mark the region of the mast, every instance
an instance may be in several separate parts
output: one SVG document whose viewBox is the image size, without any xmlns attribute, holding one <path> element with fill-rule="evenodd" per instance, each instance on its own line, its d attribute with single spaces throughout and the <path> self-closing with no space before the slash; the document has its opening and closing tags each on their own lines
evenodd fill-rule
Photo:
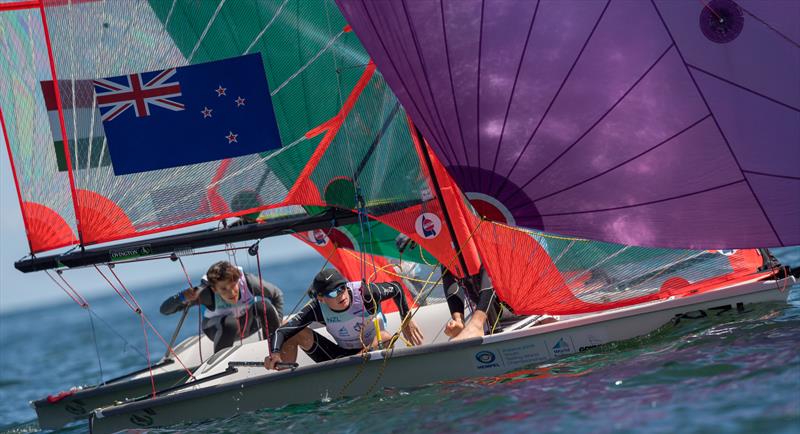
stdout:
<svg viewBox="0 0 800 434">
<path fill-rule="evenodd" d="M 458 239 L 449 213 L 447 210 L 439 183 L 432 164 L 424 138 L 416 125 L 412 123 L 416 137 L 416 145 L 420 147 L 420 153 L 424 160 L 430 176 L 435 193 L 439 202 L 446 225 L 451 238 L 464 274 L 464 278 L 468 277 L 469 273 L 462 251 L 461 246 Z M 453 277 L 458 277 L 454 275 Z"/>
</svg>

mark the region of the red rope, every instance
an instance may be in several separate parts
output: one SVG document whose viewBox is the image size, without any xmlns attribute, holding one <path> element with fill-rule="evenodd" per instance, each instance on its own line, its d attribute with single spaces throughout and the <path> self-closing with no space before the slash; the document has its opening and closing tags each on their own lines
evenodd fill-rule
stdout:
<svg viewBox="0 0 800 434">
<path fill-rule="evenodd" d="M 96 265 L 92 265 L 98 272 L 115 291 L 119 295 L 132 311 L 137 312 L 137 308 L 133 305 L 127 299 Z"/>
<path fill-rule="evenodd" d="M 179 358 L 172 348 L 161 335 L 155 327 L 144 314 L 140 306 L 131 292 L 124 285 L 110 266 L 109 269 L 125 292 L 130 297 L 131 301 L 128 301 L 125 297 L 99 269 L 96 265 L 94 267 L 109 284 L 134 312 L 140 316 L 142 320 L 146 322 L 157 337 L 167 348 L 170 354 L 174 356 L 176 361 L 180 364 L 190 377 L 194 377 L 192 373 Z M 148 354 L 148 363 L 150 363 L 149 352 Z"/>
<path fill-rule="evenodd" d="M 198 346 L 200 362 L 203 363 L 202 346 L 200 342 L 202 338 L 202 313 L 200 308 L 198 306 Z M 179 262 L 190 288 L 194 288 L 188 273 L 185 266 L 180 257 L 177 258 Z"/>
<path fill-rule="evenodd" d="M 149 350 L 148 336 L 143 313 L 140 311 L 138 312 L 140 319 L 141 323 L 144 337 L 145 349 L 149 372 L 152 390 L 152 397 L 155 398 L 156 396 L 156 390 L 152 368 L 151 358 Z"/>
<path fill-rule="evenodd" d="M 51 276 L 48 270 L 45 270 L 45 274 L 63 291 L 75 302 L 81 307 L 84 308 L 88 307 L 88 303 L 71 285 L 70 286 L 59 272 L 59 276 L 70 289 L 74 294 L 74 295 L 60 284 L 56 279 Z"/>
</svg>

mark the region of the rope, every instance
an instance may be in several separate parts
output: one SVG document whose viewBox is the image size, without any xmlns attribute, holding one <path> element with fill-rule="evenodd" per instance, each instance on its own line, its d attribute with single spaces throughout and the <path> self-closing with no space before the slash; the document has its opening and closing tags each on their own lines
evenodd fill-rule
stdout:
<svg viewBox="0 0 800 434">
<path fill-rule="evenodd" d="M 193 378 L 193 374 L 180 359 L 174 351 L 174 350 L 164 339 L 155 327 L 144 314 L 141 308 L 134 298 L 132 293 L 127 289 L 113 270 L 113 268 L 109 263 L 109 269 L 117 281 L 131 299 L 129 302 L 125 297 L 101 271 L 96 265 L 94 267 L 131 309 L 135 313 L 140 316 L 142 323 L 147 323 L 154 333 L 167 348 L 169 352 L 188 374 L 190 378 Z M 148 349 L 146 356 L 149 366 L 151 363 L 150 356 Z"/>
<path fill-rule="evenodd" d="M 99 348 L 97 341 L 96 332 L 91 312 L 87 309 L 87 313 L 89 316 L 92 334 L 93 342 L 96 352 L 98 363 L 100 375 L 100 384 L 104 384 L 104 377 L 101 359 Z"/>
<path fill-rule="evenodd" d="M 589 240 L 575 237 L 571 237 L 559 236 L 543 232 L 535 231 L 519 227 L 510 226 L 496 221 L 492 221 L 492 224 L 508 229 L 515 231 L 524 233 L 530 235 L 534 235 L 539 236 L 545 238 L 571 241 L 592 242 Z M 484 221 L 484 218 L 481 218 L 480 222 Z"/>
<path fill-rule="evenodd" d="M 202 346 L 200 342 L 202 338 L 202 311 L 198 306 L 198 346 L 199 358 L 202 365 L 203 361 Z M 194 288 L 194 287 L 184 263 L 183 262 L 181 257 L 177 256 L 178 261 L 182 269 L 190 288 Z"/>
<path fill-rule="evenodd" d="M 419 310 L 423 303 L 419 302 L 426 300 L 436 285 L 432 285 L 429 289 L 424 287 L 413 301 L 418 307 L 410 309 L 401 322 L 399 330 L 392 335 L 384 352 L 384 361 L 378 374 L 366 394 L 370 394 L 384 373 L 386 366 L 393 353 L 394 345 L 400 338 L 402 331 L 414 317 Z M 369 360 L 366 352 L 363 357 L 363 362 L 357 371 L 351 379 L 347 381 L 340 391 L 339 396 L 343 396 L 347 388 L 360 376 Z M 467 245 L 477 232 L 484 220 L 482 218 L 462 245 Z M 457 259 L 463 248 L 463 247 L 456 251 L 453 260 Z M 432 276 L 436 268 L 433 268 L 428 278 Z M 437 285 L 441 280 L 441 274 L 436 283 Z"/>
<path fill-rule="evenodd" d="M 78 305 L 83 308 L 87 308 L 88 304 L 72 287 L 67 284 L 72 291 L 73 291 L 75 295 L 72 294 L 57 281 L 51 276 L 48 270 L 44 270 L 45 274 L 63 291 Z M 65 283 L 67 283 L 61 275 L 59 270 L 58 274 Z"/>
<path fill-rule="evenodd" d="M 155 398 L 156 396 L 156 389 L 152 370 L 152 366 L 150 354 L 149 349 L 149 341 L 147 333 L 143 314 L 142 314 L 140 310 L 139 314 L 140 320 L 142 327 L 144 338 L 145 347 L 145 351 L 147 356 L 147 360 L 150 379 L 152 390 L 152 397 Z"/>
</svg>

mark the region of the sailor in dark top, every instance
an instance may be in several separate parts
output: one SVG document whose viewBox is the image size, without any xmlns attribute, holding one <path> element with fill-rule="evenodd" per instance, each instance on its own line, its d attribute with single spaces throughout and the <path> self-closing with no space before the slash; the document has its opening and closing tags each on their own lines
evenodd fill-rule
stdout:
<svg viewBox="0 0 800 434">
<path fill-rule="evenodd" d="M 443 287 L 451 318 L 446 324 L 444 333 L 452 339 L 456 340 L 482 336 L 494 326 L 501 311 L 501 305 L 486 271 L 482 266 L 478 273 L 464 278 L 458 278 L 452 275 L 445 266 L 441 265 Z M 416 243 L 404 234 L 399 234 L 395 241 L 398 251 L 402 254 L 407 250 L 411 250 L 417 247 Z M 464 321 L 464 313 L 467 298 L 474 304 L 474 310 L 472 316 L 465 326 Z"/>
<path fill-rule="evenodd" d="M 311 290 L 315 297 L 278 329 L 274 330 L 270 340 L 272 348 L 271 355 L 265 359 L 266 369 L 275 369 L 280 367 L 279 363 L 293 363 L 296 359 L 298 346 L 304 350 L 315 363 L 351 355 L 376 348 L 380 341 L 387 341 L 392 335 L 386 332 L 384 322 L 381 317 L 376 321 L 373 317 L 378 311 L 379 304 L 384 300 L 393 299 L 402 318 L 410 312 L 402 288 L 399 282 L 372 283 L 367 287 L 361 282 L 349 282 L 335 269 L 326 269 L 318 273 L 313 282 Z M 423 335 L 413 320 L 408 320 L 402 331 L 407 340 L 414 345 L 422 344 Z M 323 324 L 336 342 L 333 342 L 307 327 L 314 321 Z"/>
<path fill-rule="evenodd" d="M 226 261 L 221 261 L 212 265 L 198 287 L 190 288 L 164 301 L 160 309 L 162 314 L 169 315 L 190 305 L 200 304 L 205 307 L 202 328 L 207 337 L 214 342 L 214 352 L 230 347 L 242 336 L 246 337 L 258 331 L 259 328 L 264 329 L 264 336 L 280 326 L 283 313 L 283 295 L 281 290 L 273 284 L 262 280 L 251 274 L 244 273 L 241 268 L 235 266 Z M 262 285 L 264 292 L 264 300 L 260 297 Z M 263 324 L 266 310 L 267 326 Z"/>
</svg>

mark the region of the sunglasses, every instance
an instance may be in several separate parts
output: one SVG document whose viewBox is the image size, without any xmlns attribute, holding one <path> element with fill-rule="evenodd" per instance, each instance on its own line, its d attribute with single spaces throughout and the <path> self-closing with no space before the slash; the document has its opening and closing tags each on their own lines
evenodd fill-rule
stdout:
<svg viewBox="0 0 800 434">
<path fill-rule="evenodd" d="M 337 297 L 346 290 L 346 285 L 342 285 L 337 288 L 330 291 L 322 294 L 324 297 L 331 298 L 335 298 Z"/>
</svg>

